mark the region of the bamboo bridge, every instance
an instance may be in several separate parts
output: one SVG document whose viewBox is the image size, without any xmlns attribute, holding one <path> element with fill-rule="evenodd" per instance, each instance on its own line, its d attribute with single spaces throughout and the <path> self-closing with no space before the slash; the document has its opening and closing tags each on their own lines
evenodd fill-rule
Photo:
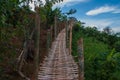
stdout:
<svg viewBox="0 0 120 80">
<path fill-rule="evenodd" d="M 65 29 L 61 31 L 54 42 L 53 41 L 52 47 L 49 52 L 48 56 L 47 56 L 42 64 L 40 64 L 40 68 L 38 74 L 38 80 L 78 80 L 79 77 L 78 72 L 78 65 L 75 63 L 73 58 L 71 54 L 69 54 L 69 52 L 67 48 L 66 49 L 65 34 L 66 36 L 65 32 Z"/>
</svg>

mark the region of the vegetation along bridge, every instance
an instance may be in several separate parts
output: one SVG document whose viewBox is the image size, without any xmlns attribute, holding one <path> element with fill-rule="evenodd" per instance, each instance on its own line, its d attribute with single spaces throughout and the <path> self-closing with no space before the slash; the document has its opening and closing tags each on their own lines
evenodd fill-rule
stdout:
<svg viewBox="0 0 120 80">
<path fill-rule="evenodd" d="M 52 34 L 54 34 L 54 36 L 54 40 L 49 40 L 49 38 L 47 40 L 47 42 L 49 45 L 47 50 L 47 54 L 43 60 L 40 60 L 40 41 L 40 17 L 38 13 L 36 13 L 35 18 L 35 29 L 31 32 L 30 37 L 28 41 L 31 41 L 29 42 L 28 43 L 26 39 L 26 42 L 24 44 L 25 46 L 22 51 L 19 57 L 18 58 L 18 70 L 17 70 L 20 75 L 24 78 L 28 80 L 30 80 L 30 78 L 26 77 L 22 72 L 23 62 L 24 64 L 25 57 L 27 54 L 27 50 L 28 52 L 29 48 L 33 43 L 32 38 L 34 34 L 36 36 L 35 40 L 35 44 L 34 49 L 35 47 L 34 60 L 34 68 L 35 72 L 34 77 L 35 75 L 35 80 L 83 80 L 84 78 L 84 69 L 83 62 L 84 64 L 83 49 L 83 41 L 82 39 L 78 41 L 78 54 L 79 52 L 78 60 L 76 63 L 74 60 L 74 56 L 73 58 L 71 51 L 72 53 L 72 28 L 74 23 L 74 19 L 71 18 L 68 22 L 66 20 L 67 25 L 64 25 L 64 27 L 61 26 L 59 29 L 56 29 L 58 25 L 57 22 L 57 18 L 55 15 L 54 22 L 55 20 L 54 28 L 52 29 L 50 29 L 51 31 L 51 34 L 49 33 L 49 29 L 48 32 L 49 37 L 53 35 L 51 35 Z M 33 47 L 29 49 L 32 51 Z M 38 12 L 37 10 L 36 8 L 36 12 Z M 52 44 L 49 44 L 50 42 Z M 26 45 L 29 44 L 28 46 Z M 41 61 L 43 62 L 40 62 Z"/>
</svg>

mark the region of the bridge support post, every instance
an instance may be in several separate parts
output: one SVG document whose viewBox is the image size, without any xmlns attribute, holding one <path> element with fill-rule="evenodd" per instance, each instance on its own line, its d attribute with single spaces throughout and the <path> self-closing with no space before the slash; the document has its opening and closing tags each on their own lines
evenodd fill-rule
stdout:
<svg viewBox="0 0 120 80">
<path fill-rule="evenodd" d="M 35 67 L 35 80 L 38 80 L 38 76 L 36 75 L 38 75 L 38 71 L 39 61 L 39 50 L 40 46 L 39 48 L 40 41 L 39 43 L 40 39 L 40 20 L 39 11 L 38 7 L 35 8 L 36 12 L 35 23 L 35 30 L 36 32 L 35 36 L 36 34 L 35 45 L 35 57 L 34 61 Z"/>
<path fill-rule="evenodd" d="M 70 35 L 69 40 L 69 51 L 71 55 L 72 53 L 72 34 L 73 24 L 73 20 L 71 20 L 70 23 L 70 28 L 69 26 L 70 30 L 70 34 L 69 37 Z"/>
<path fill-rule="evenodd" d="M 68 21 L 66 21 L 65 30 L 66 28 L 66 48 L 68 48 Z"/>
<path fill-rule="evenodd" d="M 79 69 L 79 80 L 84 80 L 84 59 L 83 46 L 83 38 L 81 38 L 78 42 L 78 56 L 79 54 L 78 58 L 79 62 L 78 61 Z"/>
<path fill-rule="evenodd" d="M 51 41 L 50 46 L 52 44 L 53 38 L 53 26 L 51 26 L 50 31 Z"/>
<path fill-rule="evenodd" d="M 51 43 L 51 35 L 50 28 L 47 33 L 47 50 L 49 51 Z"/>
<path fill-rule="evenodd" d="M 55 21 L 54 26 L 54 39 L 56 39 L 57 35 L 57 18 L 55 14 L 54 21 Z"/>
</svg>

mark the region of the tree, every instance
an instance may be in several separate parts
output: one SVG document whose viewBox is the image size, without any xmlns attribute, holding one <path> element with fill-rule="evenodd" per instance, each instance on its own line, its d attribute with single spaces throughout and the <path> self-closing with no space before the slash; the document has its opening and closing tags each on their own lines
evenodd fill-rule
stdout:
<svg viewBox="0 0 120 80">
<path fill-rule="evenodd" d="M 105 33 L 110 34 L 112 33 L 112 29 L 108 26 L 109 27 L 105 27 L 103 30 Z"/>
<path fill-rule="evenodd" d="M 70 9 L 69 12 L 65 13 L 68 15 L 69 15 L 73 14 L 77 12 L 76 9 Z"/>
</svg>

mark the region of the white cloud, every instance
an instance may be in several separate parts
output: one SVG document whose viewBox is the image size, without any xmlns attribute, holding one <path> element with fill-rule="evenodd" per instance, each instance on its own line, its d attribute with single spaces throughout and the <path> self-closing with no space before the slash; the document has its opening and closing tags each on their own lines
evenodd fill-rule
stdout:
<svg viewBox="0 0 120 80">
<path fill-rule="evenodd" d="M 102 31 L 103 29 L 104 28 L 108 26 L 111 27 L 114 32 L 120 32 L 120 24 L 115 25 L 117 20 L 118 23 L 119 21 L 120 20 L 110 19 L 98 19 L 100 20 L 94 19 L 81 19 L 82 22 L 85 22 L 84 26 L 87 26 L 94 27 L 94 26 L 98 28 L 98 30 Z"/>
<path fill-rule="evenodd" d="M 84 25 L 89 26 L 100 26 L 105 27 L 111 25 L 113 22 L 107 19 L 98 20 L 92 19 L 82 19 L 81 21 L 85 22 L 86 24 Z"/>
<path fill-rule="evenodd" d="M 85 26 L 87 26 L 94 27 L 94 26 L 98 28 L 100 31 L 104 29 L 102 28 L 104 28 L 113 24 L 113 21 L 106 19 L 99 20 L 91 19 L 82 19 L 81 21 L 86 23 Z"/>
<path fill-rule="evenodd" d="M 113 27 L 112 26 L 113 31 L 118 32 L 120 32 L 120 26 L 118 27 L 119 26 L 115 27 L 117 26 Z"/>
<path fill-rule="evenodd" d="M 120 13 L 120 9 L 115 9 L 117 10 L 113 11 L 113 13 Z"/>
<path fill-rule="evenodd" d="M 112 6 L 101 6 L 103 7 L 96 8 L 87 12 L 86 15 L 97 15 L 103 13 L 111 12 L 116 11 L 116 7 Z"/>
<path fill-rule="evenodd" d="M 89 1 L 87 0 L 63 0 L 63 2 L 58 3 L 53 6 L 53 8 L 60 7 L 61 7 L 61 8 L 66 6 L 67 7 L 74 5 L 79 3 Z"/>
</svg>

